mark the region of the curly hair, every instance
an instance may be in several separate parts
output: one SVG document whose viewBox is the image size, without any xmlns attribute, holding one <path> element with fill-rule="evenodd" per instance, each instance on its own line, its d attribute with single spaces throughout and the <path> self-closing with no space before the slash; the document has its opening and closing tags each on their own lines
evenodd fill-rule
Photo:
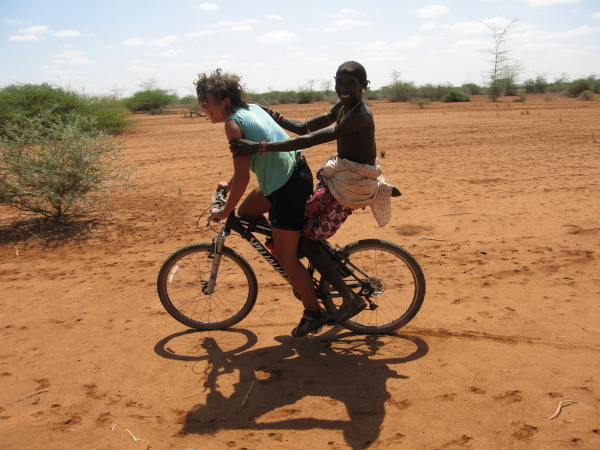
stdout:
<svg viewBox="0 0 600 450">
<path fill-rule="evenodd" d="M 246 99 L 246 93 L 243 85 L 240 83 L 241 77 L 237 75 L 224 72 L 219 68 L 207 75 L 205 72 L 198 75 L 198 79 L 194 81 L 199 102 L 202 108 L 206 107 L 206 93 L 209 92 L 213 95 L 213 99 L 218 103 L 222 102 L 225 98 L 229 97 L 231 101 L 231 105 L 228 109 L 229 113 L 238 108 L 248 106 Z"/>
</svg>

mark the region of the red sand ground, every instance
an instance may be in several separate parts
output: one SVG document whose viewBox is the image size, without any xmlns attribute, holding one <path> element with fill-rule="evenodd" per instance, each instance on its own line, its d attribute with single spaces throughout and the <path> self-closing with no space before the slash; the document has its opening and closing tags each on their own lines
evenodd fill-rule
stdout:
<svg viewBox="0 0 600 450">
<path fill-rule="evenodd" d="M 140 190 L 119 193 L 108 209 L 63 228 L 26 220 L 16 226 L 9 210 L 0 208 L 1 343 L 0 352 L 0 449 L 11 449 L 419 449 L 600 449 L 600 265 L 599 261 L 600 225 L 600 103 L 541 95 L 516 104 L 509 97 L 495 104 L 480 96 L 465 104 L 431 104 L 422 109 L 406 104 L 370 102 L 376 120 L 378 149 L 387 152 L 382 164 L 388 180 L 404 193 L 393 201 L 393 219 L 385 229 L 378 229 L 369 211 L 356 211 L 332 241 L 342 244 L 374 235 L 403 245 L 421 262 L 429 285 L 425 303 L 414 321 L 393 335 L 364 337 L 337 326 L 311 338 L 295 339 L 288 335 L 299 319 L 302 309 L 283 280 L 239 238 L 231 237 L 227 243 L 247 256 L 259 277 L 259 298 L 254 311 L 231 331 L 190 333 L 163 310 L 156 293 L 155 278 L 166 256 L 185 244 L 209 240 L 209 235 L 195 228 L 196 216 L 206 206 L 217 181 L 229 178 L 232 166 L 222 127 L 182 115 L 136 116 L 139 124 L 126 140 L 127 162 L 137 166 Z M 328 104 L 280 106 L 284 114 L 303 119 L 327 110 Z M 332 143 L 305 152 L 314 172 L 336 149 Z M 549 422 L 561 400 L 577 400 Z M 222 352 L 211 350 L 207 336 L 213 338 Z"/>
</svg>

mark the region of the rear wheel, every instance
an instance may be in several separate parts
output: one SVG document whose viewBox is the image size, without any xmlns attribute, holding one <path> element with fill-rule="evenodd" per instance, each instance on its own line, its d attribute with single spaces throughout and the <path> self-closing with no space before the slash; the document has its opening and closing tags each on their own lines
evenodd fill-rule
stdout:
<svg viewBox="0 0 600 450">
<path fill-rule="evenodd" d="M 421 268 L 413 256 L 403 248 L 391 242 L 375 239 L 365 239 L 350 244 L 338 251 L 341 255 L 349 259 L 350 263 L 356 267 L 355 275 L 368 285 L 367 289 L 351 276 L 343 278 L 356 294 L 365 289 L 370 293 L 366 296 L 371 302 L 367 309 L 341 324 L 347 328 L 359 333 L 382 334 L 391 332 L 407 324 L 418 312 L 423 302 L 425 294 L 425 279 Z M 326 280 L 321 278 L 321 290 L 324 295 L 323 304 L 332 315 L 342 303 L 341 297 L 334 291 Z"/>
<path fill-rule="evenodd" d="M 213 259 L 212 255 L 213 243 L 197 243 L 179 249 L 166 260 L 159 272 L 157 283 L 158 294 L 162 304 L 171 316 L 186 326 L 200 330 L 215 330 L 229 327 L 241 321 L 252 309 L 256 301 L 258 289 L 257 281 L 253 270 L 247 261 L 239 254 L 228 247 L 224 247 L 218 273 L 216 286 L 214 292 L 208 296 L 203 290 L 209 280 Z"/>
</svg>

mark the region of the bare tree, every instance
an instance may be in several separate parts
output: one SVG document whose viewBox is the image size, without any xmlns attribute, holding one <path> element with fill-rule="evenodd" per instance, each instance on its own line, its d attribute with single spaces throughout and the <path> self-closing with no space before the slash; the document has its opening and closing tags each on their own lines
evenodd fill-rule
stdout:
<svg viewBox="0 0 600 450">
<path fill-rule="evenodd" d="M 504 45 L 508 40 L 507 35 L 516 25 L 516 22 L 520 19 L 513 19 L 508 25 L 500 25 L 490 20 L 484 21 L 474 19 L 486 26 L 490 31 L 493 42 L 493 47 L 485 51 L 492 57 L 488 60 L 492 66 L 488 73 L 490 84 L 490 89 L 489 96 L 494 102 L 500 96 L 501 90 L 498 80 L 507 74 L 514 75 L 517 70 L 522 70 L 520 66 L 515 65 L 516 63 L 510 58 L 507 50 L 505 50 Z"/>
<path fill-rule="evenodd" d="M 320 84 L 323 91 L 327 93 L 331 91 L 332 81 L 331 79 L 322 79 Z"/>
<path fill-rule="evenodd" d="M 151 78 L 147 80 L 142 80 L 141 78 L 137 78 L 140 79 L 140 83 L 138 85 L 141 89 L 145 91 L 148 90 L 154 90 L 159 89 L 159 83 L 156 79 L 152 78 Z"/>
</svg>

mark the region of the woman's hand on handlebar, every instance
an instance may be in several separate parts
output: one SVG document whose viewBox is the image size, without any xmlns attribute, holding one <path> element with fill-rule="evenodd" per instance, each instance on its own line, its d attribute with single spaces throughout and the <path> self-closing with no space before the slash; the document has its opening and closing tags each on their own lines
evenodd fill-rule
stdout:
<svg viewBox="0 0 600 450">
<path fill-rule="evenodd" d="M 251 155 L 259 152 L 260 147 L 260 143 L 251 141 L 246 139 L 231 139 L 229 149 L 235 154 L 232 156 L 236 157 L 246 155 Z"/>
<path fill-rule="evenodd" d="M 213 208 L 211 211 L 211 221 L 216 222 L 224 220 L 228 217 L 228 213 L 226 213 L 224 209 Z"/>
<path fill-rule="evenodd" d="M 224 192 L 224 197 L 226 197 L 228 192 L 230 191 L 230 182 L 226 181 L 219 181 L 216 191 L 217 193 L 220 189 L 221 190 Z"/>
</svg>

